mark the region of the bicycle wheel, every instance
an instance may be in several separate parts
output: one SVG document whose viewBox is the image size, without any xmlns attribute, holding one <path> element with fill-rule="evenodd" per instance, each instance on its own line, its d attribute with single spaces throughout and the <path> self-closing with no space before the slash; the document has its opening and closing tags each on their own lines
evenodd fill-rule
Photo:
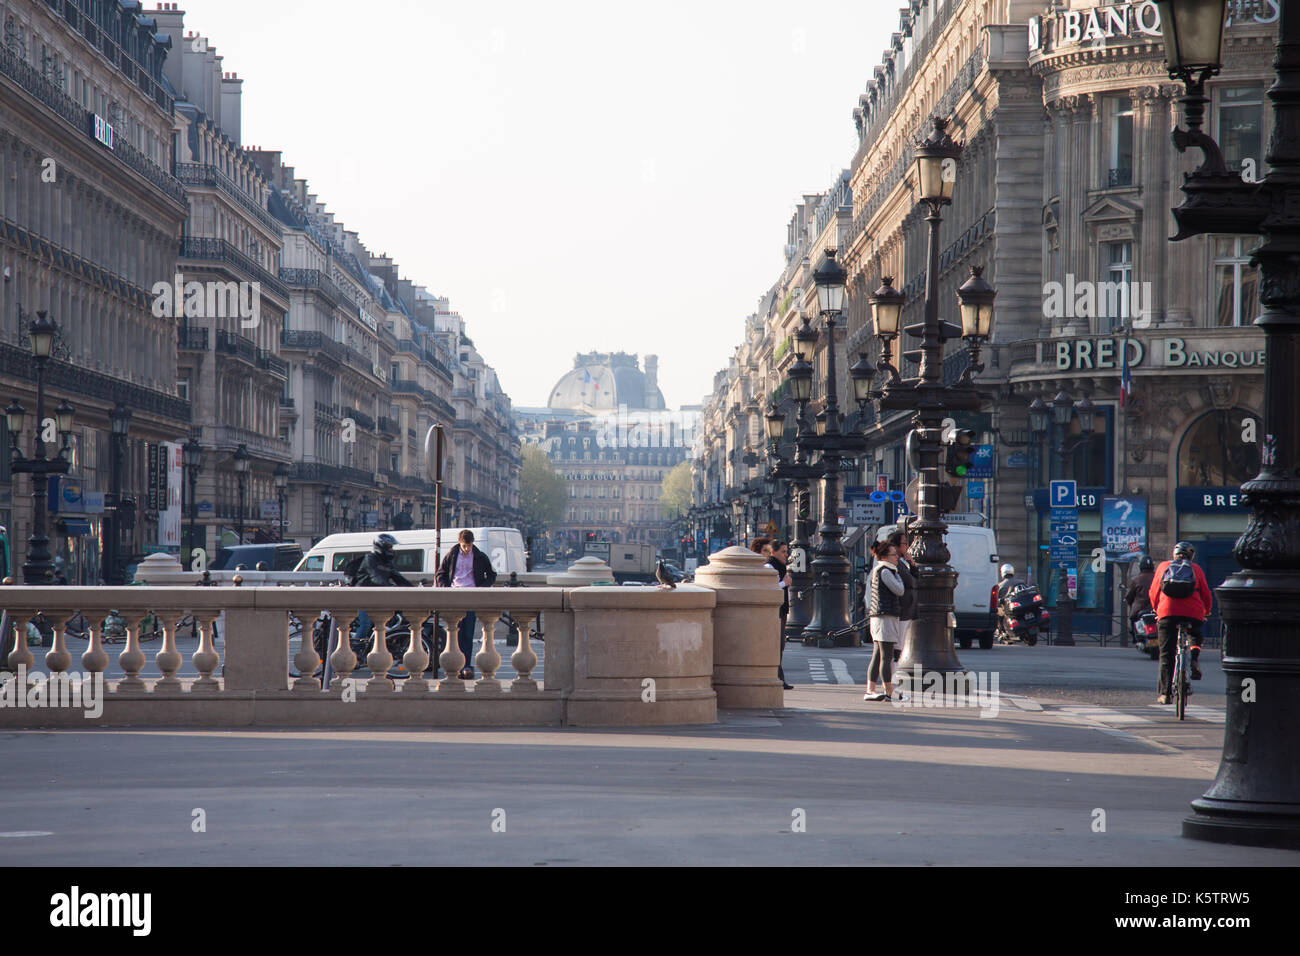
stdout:
<svg viewBox="0 0 1300 956">
<path fill-rule="evenodd" d="M 1181 721 L 1185 719 L 1185 711 L 1187 699 L 1187 684 L 1186 680 L 1187 668 L 1185 659 L 1187 651 L 1180 649 L 1176 659 L 1175 672 L 1173 678 L 1174 687 L 1173 688 L 1177 719 Z"/>
</svg>

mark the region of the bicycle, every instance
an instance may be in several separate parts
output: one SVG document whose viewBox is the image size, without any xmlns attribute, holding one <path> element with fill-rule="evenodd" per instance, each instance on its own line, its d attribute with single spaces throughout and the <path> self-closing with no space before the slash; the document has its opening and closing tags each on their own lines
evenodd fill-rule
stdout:
<svg viewBox="0 0 1300 956">
<path fill-rule="evenodd" d="M 1190 655 L 1191 637 L 1189 624 L 1180 623 L 1177 632 L 1177 651 L 1174 662 L 1173 687 L 1174 703 L 1178 720 L 1184 720 L 1187 698 L 1191 692 L 1188 675 L 1190 671 Z"/>
</svg>

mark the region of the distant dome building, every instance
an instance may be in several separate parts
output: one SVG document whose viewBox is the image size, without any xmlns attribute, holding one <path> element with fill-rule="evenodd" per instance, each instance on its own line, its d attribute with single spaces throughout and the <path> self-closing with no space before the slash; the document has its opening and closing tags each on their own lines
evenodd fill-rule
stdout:
<svg viewBox="0 0 1300 956">
<path fill-rule="evenodd" d="M 615 353 L 592 352 L 575 356 L 574 367 L 560 379 L 551 391 L 548 403 L 550 409 L 594 413 L 618 410 L 621 405 L 630 410 L 663 410 L 667 406 L 657 383 L 657 356 L 647 355 L 643 372 L 636 355 L 621 352 Z"/>
</svg>

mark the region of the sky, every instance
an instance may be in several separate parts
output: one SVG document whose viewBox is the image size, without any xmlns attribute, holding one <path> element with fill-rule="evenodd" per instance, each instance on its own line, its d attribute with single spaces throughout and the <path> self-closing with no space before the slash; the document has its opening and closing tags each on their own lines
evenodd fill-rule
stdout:
<svg viewBox="0 0 1300 956">
<path fill-rule="evenodd" d="M 897 23 L 901 0 L 829 0 L 815 5 L 764 0 L 662 0 L 658 3 L 370 0 L 363 4 L 318 0 L 182 0 L 186 30 L 207 35 L 228 70 L 243 78 L 242 144 L 283 151 L 283 158 L 372 253 L 391 255 L 405 276 L 448 298 L 515 405 L 540 407 L 580 350 L 659 354 L 660 386 L 670 407 L 701 403 L 742 337 L 744 320 L 781 272 L 787 224 L 802 194 L 824 192 L 850 163 L 857 141 L 851 114 Z"/>
</svg>

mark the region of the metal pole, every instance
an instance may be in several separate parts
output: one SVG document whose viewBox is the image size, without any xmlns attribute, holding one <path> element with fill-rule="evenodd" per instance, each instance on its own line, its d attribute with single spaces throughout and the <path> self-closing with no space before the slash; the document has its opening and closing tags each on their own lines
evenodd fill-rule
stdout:
<svg viewBox="0 0 1300 956">
<path fill-rule="evenodd" d="M 32 494 L 34 510 L 33 529 L 28 545 L 28 553 L 23 566 L 24 582 L 28 585 L 45 585 L 51 583 L 53 568 L 48 538 L 46 534 L 48 481 L 47 459 L 43 437 L 44 423 L 44 385 L 45 359 L 36 358 L 37 394 L 35 448 L 36 452 L 32 461 Z"/>
</svg>

